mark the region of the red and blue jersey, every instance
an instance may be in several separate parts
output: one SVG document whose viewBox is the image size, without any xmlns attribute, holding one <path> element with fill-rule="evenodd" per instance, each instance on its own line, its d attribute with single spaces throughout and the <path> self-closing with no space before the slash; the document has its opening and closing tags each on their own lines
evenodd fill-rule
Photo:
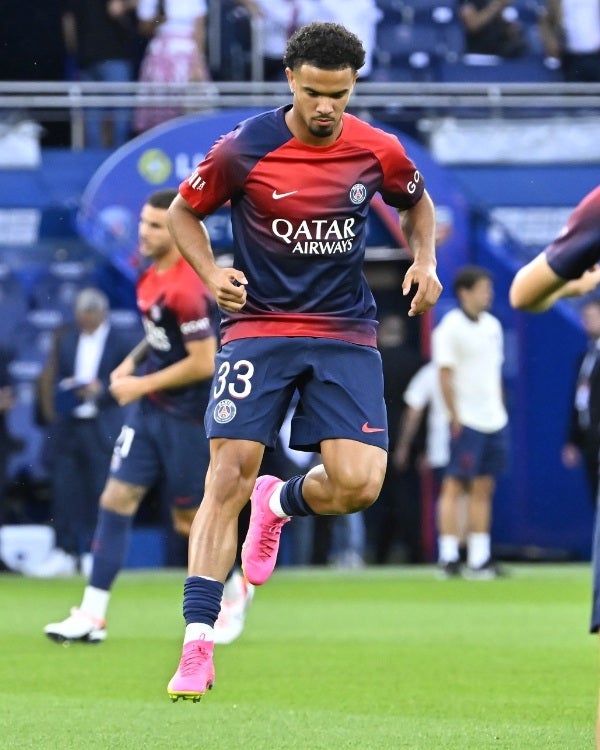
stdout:
<svg viewBox="0 0 600 750">
<path fill-rule="evenodd" d="M 556 239 L 544 250 L 548 264 L 557 275 L 564 279 L 576 279 L 600 261 L 600 185 L 585 196 L 568 218 L 567 223 Z"/>
<path fill-rule="evenodd" d="M 176 264 L 165 270 L 157 270 L 154 265 L 144 272 L 137 283 L 137 304 L 142 316 L 149 352 L 145 364 L 145 373 L 151 373 L 165 368 L 187 356 L 186 342 L 216 336 L 214 321 L 214 303 L 207 288 L 185 260 L 181 257 Z M 159 407 L 181 418 L 202 421 L 209 395 L 211 379 L 175 388 L 158 391 L 148 394 L 148 398 Z"/>
<path fill-rule="evenodd" d="M 237 313 L 222 312 L 222 343 L 235 339 L 262 336 L 303 336 L 333 338 L 370 346 L 376 346 L 376 305 L 363 273 L 369 203 L 377 191 L 388 204 L 402 211 L 413 206 L 423 195 L 424 181 L 397 138 L 345 112 L 341 134 L 334 144 L 325 147 L 305 145 L 292 135 L 285 121 L 287 106 L 252 117 L 218 140 L 190 177 L 179 186 L 180 193 L 200 216 L 209 215 L 230 200 L 233 235 L 234 267 L 244 272 L 248 281 L 246 306 Z"/>
</svg>

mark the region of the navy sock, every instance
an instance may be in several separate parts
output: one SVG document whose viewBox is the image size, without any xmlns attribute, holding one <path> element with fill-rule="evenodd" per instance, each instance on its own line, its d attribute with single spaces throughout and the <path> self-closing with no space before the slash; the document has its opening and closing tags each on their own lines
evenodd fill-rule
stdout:
<svg viewBox="0 0 600 750">
<path fill-rule="evenodd" d="M 106 591 L 110 590 L 115 579 L 123 566 L 128 546 L 133 516 L 120 514 L 100 507 L 96 529 L 92 545 L 93 555 L 93 562 L 89 585 Z"/>
<path fill-rule="evenodd" d="M 203 623 L 213 627 L 220 611 L 223 590 L 223 583 L 213 580 L 197 576 L 189 576 L 184 582 L 183 614 L 187 625 L 194 623 Z"/>
<path fill-rule="evenodd" d="M 286 515 L 293 516 L 300 516 L 317 515 L 308 505 L 305 501 L 302 494 L 302 486 L 306 475 L 298 475 L 285 482 L 281 489 L 280 502 L 282 509 Z"/>
</svg>

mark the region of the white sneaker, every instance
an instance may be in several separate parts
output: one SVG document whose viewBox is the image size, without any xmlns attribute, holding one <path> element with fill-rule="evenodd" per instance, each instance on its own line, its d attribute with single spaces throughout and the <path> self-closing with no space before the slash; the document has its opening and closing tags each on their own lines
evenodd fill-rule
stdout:
<svg viewBox="0 0 600 750">
<path fill-rule="evenodd" d="M 220 645 L 230 644 L 240 636 L 244 628 L 246 613 L 253 599 L 255 587 L 246 580 L 240 573 L 236 572 L 226 584 L 219 616 L 215 624 L 214 637 L 214 643 Z"/>
<path fill-rule="evenodd" d="M 98 643 L 104 641 L 107 636 L 106 625 L 104 620 L 99 620 L 85 613 L 77 608 L 72 608 L 70 616 L 61 622 L 48 624 L 44 628 L 44 633 L 51 639 L 60 643 L 69 643 L 75 641 L 80 641 L 88 643 Z"/>
<path fill-rule="evenodd" d="M 70 577 L 77 574 L 77 560 L 75 556 L 68 553 L 58 547 L 50 552 L 49 556 L 43 562 L 30 566 L 24 566 L 23 573 L 27 576 L 39 578 Z"/>
</svg>

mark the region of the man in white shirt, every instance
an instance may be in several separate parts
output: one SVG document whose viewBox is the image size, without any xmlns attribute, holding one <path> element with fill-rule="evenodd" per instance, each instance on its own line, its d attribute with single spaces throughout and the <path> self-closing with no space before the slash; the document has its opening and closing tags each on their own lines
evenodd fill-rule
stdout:
<svg viewBox="0 0 600 750">
<path fill-rule="evenodd" d="M 123 424 L 123 411 L 109 390 L 109 374 L 124 358 L 138 341 L 141 329 L 135 331 L 121 330 L 109 324 L 109 300 L 101 290 L 89 287 L 79 292 L 74 305 L 75 320 L 57 331 L 53 347 L 42 376 L 46 383 L 47 403 L 44 410 L 52 418 L 48 436 L 52 497 L 52 519 L 57 544 L 45 561 L 24 571 L 28 575 L 36 577 L 70 576 L 80 571 L 87 573 L 86 567 L 91 561 L 90 550 L 97 517 L 98 499 L 107 476 L 114 443 Z"/>
<path fill-rule="evenodd" d="M 500 322 L 488 312 L 493 298 L 492 280 L 488 270 L 475 266 L 467 266 L 458 271 L 454 281 L 454 290 L 459 306 L 446 314 L 438 325 L 433 342 L 433 358 L 438 369 L 441 387 L 450 423 L 450 460 L 443 479 L 438 510 L 440 571 L 447 576 L 460 574 L 458 509 L 461 497 L 466 493 L 468 522 L 466 575 L 473 578 L 492 578 L 498 575 L 498 568 L 491 555 L 490 533 L 492 514 L 492 501 L 496 478 L 506 467 L 508 444 L 508 416 L 504 405 L 502 384 L 503 334 Z"/>
</svg>

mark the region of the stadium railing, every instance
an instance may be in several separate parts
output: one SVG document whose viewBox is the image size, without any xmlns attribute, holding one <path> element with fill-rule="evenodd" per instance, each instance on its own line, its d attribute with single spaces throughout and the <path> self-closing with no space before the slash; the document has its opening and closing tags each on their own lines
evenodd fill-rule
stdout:
<svg viewBox="0 0 600 750">
<path fill-rule="evenodd" d="M 268 108 L 288 103 L 290 99 L 288 84 L 282 83 L 244 81 L 157 85 L 135 83 L 0 81 L 0 119 L 5 121 L 21 119 L 71 121 L 71 148 L 83 149 L 83 126 L 85 111 L 92 108 L 180 107 L 187 112 L 233 108 Z M 441 116 L 450 113 L 458 118 L 463 111 L 471 116 L 475 110 L 482 116 L 509 117 L 524 112 L 542 117 L 559 113 L 578 116 L 583 112 L 599 114 L 600 108 L 600 83 L 537 83 L 492 81 L 475 83 L 467 82 L 367 82 L 358 83 L 351 101 L 351 108 L 363 111 L 374 110 L 410 113 L 416 119 L 433 110 Z"/>
</svg>

